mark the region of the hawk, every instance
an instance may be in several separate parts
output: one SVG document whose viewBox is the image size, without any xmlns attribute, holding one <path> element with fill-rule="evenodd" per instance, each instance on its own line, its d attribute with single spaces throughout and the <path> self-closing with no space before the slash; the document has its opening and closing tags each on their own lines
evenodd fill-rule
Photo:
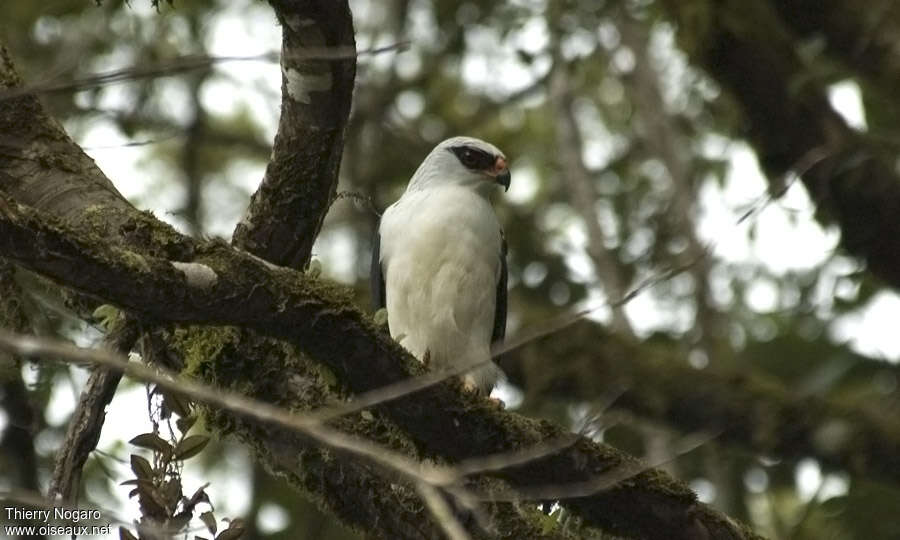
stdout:
<svg viewBox="0 0 900 540">
<path fill-rule="evenodd" d="M 507 280 L 506 241 L 488 196 L 498 186 L 509 187 L 510 175 L 504 154 L 492 144 L 471 137 L 455 137 L 439 143 L 418 167 L 402 196 L 384 212 L 375 236 L 371 272 L 373 300 L 376 310 L 386 306 L 390 334 L 417 358 L 441 368 L 480 364 L 462 376 L 465 389 L 488 394 L 502 372 L 491 360 L 491 344 L 505 337 Z"/>
</svg>

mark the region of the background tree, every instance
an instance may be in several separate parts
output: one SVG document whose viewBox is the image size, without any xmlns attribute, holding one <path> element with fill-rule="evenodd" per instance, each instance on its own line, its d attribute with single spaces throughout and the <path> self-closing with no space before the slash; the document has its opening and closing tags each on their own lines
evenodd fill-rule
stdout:
<svg viewBox="0 0 900 540">
<path fill-rule="evenodd" d="M 0 7 L 4 42 L 9 51 L 3 86 L 12 86 L 11 61 L 27 84 L 50 88 L 117 67 L 137 67 L 120 85 L 84 84 L 40 95 L 41 103 L 98 162 L 117 188 L 68 146 L 43 145 L 37 159 L 22 146 L 62 138 L 30 98 L 1 93 L 0 186 L 8 197 L 41 212 L 20 229 L 10 228 L 28 209 L 7 213 L 3 254 L 21 266 L 3 266 L 4 328 L 91 343 L 101 335 L 82 320 L 99 302 L 62 293 L 40 273 L 122 308 L 139 331 L 141 355 L 204 380 L 304 412 L 414 369 L 385 340 L 371 342 L 363 320 L 346 314 L 354 326 L 335 331 L 266 326 L 256 317 L 264 301 L 246 302 L 247 320 L 194 296 L 177 310 L 156 293 L 177 280 L 159 261 L 206 264 L 235 289 L 261 279 L 277 298 L 334 299 L 330 279 L 353 287 L 355 304 L 365 306 L 369 240 L 379 211 L 396 198 L 422 157 L 441 139 L 464 132 L 493 141 L 513 159 L 513 188 L 499 207 L 511 248 L 511 340 L 527 342 L 501 359 L 510 381 L 502 393 L 510 408 L 530 417 L 545 418 L 648 460 L 689 483 L 704 501 L 773 538 L 895 538 L 900 532 L 892 510 L 900 504 L 897 370 L 889 332 L 900 276 L 896 230 L 896 43 L 900 16 L 890 2 L 863 11 L 844 1 L 816 2 L 432 2 L 350 2 L 356 31 L 336 8 L 271 1 L 284 35 L 282 69 L 332 75 L 333 92 L 311 92 L 315 107 L 281 96 L 278 65 L 264 62 L 185 62 L 184 55 L 271 53 L 279 49 L 277 24 L 266 4 L 198 2 L 159 6 L 60 2 L 50 7 L 17 2 Z M 334 456 L 309 440 L 206 408 L 204 426 L 214 434 L 234 433 L 200 454 L 212 499 L 224 491 L 221 464 L 232 460 L 251 488 L 241 512 L 252 537 L 345 537 L 355 531 L 411 536 L 436 535 L 414 490 L 394 490 L 367 465 Z M 69 421 L 59 398 L 85 379 L 81 368 L 4 360 L 2 459 L 5 485 L 45 491 L 53 455 Z M 341 420 L 337 427 L 416 458 L 455 463 L 469 457 L 436 427 L 417 420 L 417 403 L 447 411 L 476 408 L 461 416 L 478 450 L 503 450 L 539 425 L 476 407 L 445 384 L 418 401 L 415 396 Z M 548 534 L 597 535 L 596 528 L 625 536 L 691 537 L 690 496 L 678 491 L 660 503 L 646 473 L 591 498 L 562 505 L 583 527 L 566 529 L 546 523 Z M 24 252 L 26 233 L 51 214 L 79 233 L 101 234 L 111 246 L 146 256 L 156 273 L 142 274 L 146 297 L 117 286 L 115 252 L 67 270 Z M 131 448 L 111 445 L 87 459 L 80 500 L 116 508 L 125 494 L 123 471 L 104 476 Z M 476 480 L 481 490 L 493 479 L 520 488 L 560 482 L 559 465 L 576 452 L 600 460 L 597 448 L 577 446 L 562 458 Z M 220 237 L 275 264 L 311 271 L 296 290 L 205 238 Z M 379 370 L 339 365 L 327 339 L 343 332 L 378 358 Z M 359 51 L 408 41 L 405 50 L 319 62 L 291 52 L 353 44 Z M 141 222 L 115 190 L 197 240 L 161 236 L 153 221 Z M 496 504 L 489 511 L 505 527 L 529 527 L 540 517 Z M 678 456 L 679 438 L 699 432 L 715 436 L 698 449 Z M 301 455 L 299 465 L 255 440 L 276 440 Z M 40 190 L 64 171 L 71 190 Z M 297 15 L 317 21 L 313 31 L 296 32 Z M 203 322 L 239 324 L 242 330 L 187 326 Z M 581 309 L 591 309 L 591 320 L 565 325 Z M 353 108 L 344 126 L 352 81 L 356 68 Z M 91 219 L 91 207 L 104 206 L 101 225 Z M 299 378 L 270 381 L 286 367 Z M 313 495 L 312 505 L 285 484 Z M 116 432 L 123 441 L 145 430 Z M 331 184 L 340 158 L 340 186 Z M 245 216 L 249 195 L 263 183 Z M 846 97 L 860 100 L 855 116 Z"/>
</svg>

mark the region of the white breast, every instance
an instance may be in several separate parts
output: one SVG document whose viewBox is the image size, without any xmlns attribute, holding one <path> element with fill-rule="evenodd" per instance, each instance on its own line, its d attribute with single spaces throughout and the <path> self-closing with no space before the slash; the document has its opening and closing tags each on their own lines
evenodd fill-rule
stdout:
<svg viewBox="0 0 900 540">
<path fill-rule="evenodd" d="M 496 288 L 499 280 L 501 240 L 500 227 L 489 201 L 469 189 L 453 185 L 408 192 L 385 212 L 380 225 L 382 266 L 385 278 L 386 303 L 391 334 L 420 359 L 429 351 L 431 361 L 439 366 L 488 360 L 495 312 Z"/>
</svg>

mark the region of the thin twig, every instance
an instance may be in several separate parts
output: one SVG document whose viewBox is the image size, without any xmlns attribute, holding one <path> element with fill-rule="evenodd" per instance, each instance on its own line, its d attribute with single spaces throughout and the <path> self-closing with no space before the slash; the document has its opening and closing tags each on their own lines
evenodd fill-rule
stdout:
<svg viewBox="0 0 900 540">
<path fill-rule="evenodd" d="M 587 315 L 604 307 L 620 307 L 626 304 L 647 290 L 662 282 L 666 281 L 696 265 L 700 260 L 708 255 L 708 250 L 705 250 L 696 257 L 685 263 L 655 274 L 649 277 L 632 289 L 620 299 L 610 302 L 609 301 L 583 309 L 571 314 L 563 314 L 548 321 L 543 322 L 532 332 L 526 333 L 515 340 L 496 345 L 492 350 L 493 358 L 537 340 L 556 333 L 575 324 Z"/>
<path fill-rule="evenodd" d="M 816 165 L 829 156 L 829 152 L 827 148 L 821 147 L 815 147 L 807 152 L 785 173 L 784 178 L 783 186 L 775 192 L 766 194 L 755 202 L 751 204 L 750 208 L 743 213 L 735 223 L 739 225 L 751 217 L 761 212 L 770 204 L 775 200 L 782 197 L 794 183 Z"/>
<path fill-rule="evenodd" d="M 281 56 L 277 51 L 255 55 L 239 56 L 226 56 L 192 55 L 177 57 L 169 61 L 148 67 L 130 67 L 98 73 L 65 81 L 48 81 L 0 91 L 0 101 L 28 95 L 36 95 L 76 91 L 116 83 L 150 78 L 165 77 L 196 70 L 205 69 L 217 64 L 233 62 L 278 62 Z M 291 52 L 288 59 L 292 61 L 323 60 L 340 60 L 367 55 L 373 55 L 388 52 L 405 50 L 409 46 L 409 42 L 401 42 L 390 45 L 358 51 L 349 47 L 336 47 L 306 48 Z"/>
<path fill-rule="evenodd" d="M 499 453 L 493 455 L 465 460 L 453 468 L 459 476 L 465 476 L 496 471 L 528 463 L 553 454 L 570 447 L 582 437 L 577 434 L 572 434 L 561 438 L 540 443 L 528 449 Z"/>
<path fill-rule="evenodd" d="M 375 406 L 428 388 L 455 376 L 461 375 L 485 365 L 491 359 L 460 364 L 400 381 L 354 396 L 352 401 L 322 408 L 311 413 L 310 417 L 322 422 L 370 408 Z M 535 330 L 509 342 L 495 344 L 492 350 L 492 359 L 539 339 L 552 335 L 571 326 L 589 314 L 606 306 L 621 306 L 629 302 L 646 290 L 690 268 L 707 252 L 685 264 L 657 274 L 645 280 L 622 298 L 613 302 L 606 302 L 570 313 L 566 313 L 541 323 Z"/>
<path fill-rule="evenodd" d="M 497 502 L 501 501 L 544 500 L 559 500 L 592 496 L 599 492 L 610 489 L 624 481 L 670 462 L 677 458 L 694 450 L 718 437 L 720 432 L 709 435 L 691 435 L 684 438 L 678 443 L 679 448 L 664 458 L 648 464 L 638 461 L 630 463 L 624 463 L 607 472 L 586 481 L 528 487 L 519 487 L 507 493 L 487 493 L 479 494 L 480 500 Z"/>
<path fill-rule="evenodd" d="M 470 537 L 453 513 L 452 509 L 445 499 L 442 497 L 440 492 L 431 485 L 425 482 L 416 482 L 416 488 L 426 506 L 436 521 L 443 529 L 450 540 L 469 540 Z"/>
<path fill-rule="evenodd" d="M 372 196 L 354 191 L 345 191 L 347 190 L 336 193 L 332 201 L 332 204 L 340 199 L 349 199 L 363 206 L 372 212 L 372 213 L 380 218 L 381 214 L 378 210 L 375 204 Z"/>
<path fill-rule="evenodd" d="M 157 144 L 168 141 L 185 135 L 186 130 L 178 130 L 174 130 L 157 138 L 130 142 L 118 144 L 90 146 L 83 146 L 82 149 L 89 152 L 92 151 L 117 149 L 135 147 L 139 147 Z"/>
</svg>

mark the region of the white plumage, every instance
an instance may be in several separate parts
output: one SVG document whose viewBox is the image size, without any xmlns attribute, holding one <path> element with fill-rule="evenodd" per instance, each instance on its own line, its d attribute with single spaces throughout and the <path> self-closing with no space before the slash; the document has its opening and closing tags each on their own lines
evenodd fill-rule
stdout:
<svg viewBox="0 0 900 540">
<path fill-rule="evenodd" d="M 422 361 L 428 352 L 429 362 L 437 367 L 468 365 L 485 362 L 483 366 L 463 376 L 466 387 L 488 393 L 501 372 L 490 360 L 491 340 L 502 339 L 505 332 L 506 294 L 505 244 L 500 226 L 487 195 L 499 184 L 509 187 L 509 176 L 504 155 L 493 145 L 469 137 L 456 137 L 440 143 L 425 159 L 413 176 L 403 196 L 385 211 L 380 224 L 373 259 L 373 293 L 377 307 L 387 307 L 390 334 Z"/>
</svg>

